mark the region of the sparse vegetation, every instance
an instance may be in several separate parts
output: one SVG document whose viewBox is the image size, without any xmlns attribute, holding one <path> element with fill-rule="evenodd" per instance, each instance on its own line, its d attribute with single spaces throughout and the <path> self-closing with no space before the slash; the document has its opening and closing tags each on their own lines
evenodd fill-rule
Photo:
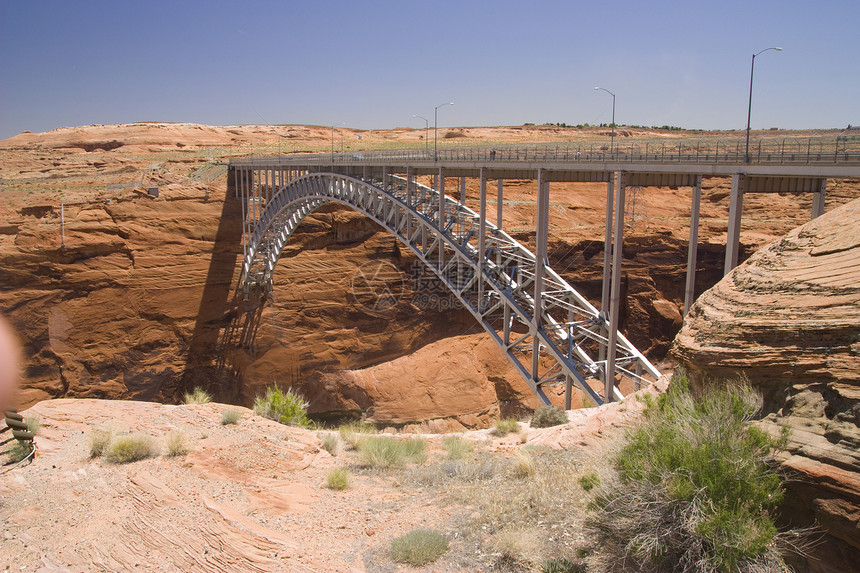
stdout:
<svg viewBox="0 0 860 573">
<path fill-rule="evenodd" d="M 536 471 L 536 466 L 533 457 L 527 452 L 523 450 L 517 450 L 514 455 L 513 474 L 516 477 L 521 479 L 534 476 Z"/>
<path fill-rule="evenodd" d="M 567 559 L 559 558 L 561 559 L 551 559 L 541 564 L 541 573 L 586 573 L 587 569 L 584 564 L 575 562 Z"/>
<path fill-rule="evenodd" d="M 566 411 L 553 405 L 540 405 L 533 413 L 530 424 L 534 428 L 541 428 L 554 426 L 568 423 L 569 421 Z"/>
<path fill-rule="evenodd" d="M 331 470 L 327 476 L 326 484 L 329 489 L 340 491 L 348 488 L 350 483 L 350 476 L 348 470 L 344 468 L 336 468 L 338 469 Z"/>
<path fill-rule="evenodd" d="M 241 411 L 233 408 L 223 410 L 221 417 L 221 425 L 227 425 L 236 424 L 242 415 Z"/>
<path fill-rule="evenodd" d="M 319 436 L 322 443 L 323 447 L 328 453 L 332 455 L 336 455 L 339 449 L 340 445 L 340 440 L 336 434 L 328 433 L 324 433 Z"/>
<path fill-rule="evenodd" d="M 137 433 L 133 434 L 115 435 L 109 443 L 104 451 L 104 456 L 108 461 L 119 464 L 128 463 L 155 456 L 157 452 L 154 440 L 149 436 Z"/>
<path fill-rule="evenodd" d="M 184 394 L 184 404 L 204 404 L 212 401 L 212 396 L 201 387 L 195 387 L 192 392 Z"/>
<path fill-rule="evenodd" d="M 392 560 L 399 563 L 404 563 L 414 566 L 421 566 L 435 561 L 449 549 L 449 543 L 446 537 L 439 532 L 428 530 L 418 529 L 410 532 L 392 541 L 390 552 Z"/>
<path fill-rule="evenodd" d="M 286 425 L 308 428 L 311 424 L 307 416 L 307 410 L 308 404 L 299 393 L 290 388 L 284 393 L 279 387 L 273 386 L 267 388 L 264 396 L 255 398 L 254 411 L 259 415 Z"/>
<path fill-rule="evenodd" d="M 30 416 L 23 419 L 28 428 L 28 431 L 34 435 L 38 434 L 42 426 L 42 423 L 40 418 L 34 416 Z"/>
<path fill-rule="evenodd" d="M 454 460 L 461 459 L 474 450 L 473 443 L 458 436 L 448 436 L 443 439 L 442 444 L 448 455 L 449 459 Z"/>
<path fill-rule="evenodd" d="M 29 440 L 16 440 L 12 447 L 7 451 L 8 463 L 16 463 L 23 460 L 33 452 L 33 443 Z"/>
<path fill-rule="evenodd" d="M 168 435 L 167 442 L 167 455 L 171 457 L 186 455 L 189 451 L 189 447 L 186 440 L 185 435 L 181 430 L 174 430 Z"/>
<path fill-rule="evenodd" d="M 105 454 L 108 447 L 116 434 L 115 430 L 111 428 L 98 428 L 91 431 L 89 440 L 90 444 L 90 457 L 94 458 L 99 457 Z"/>
<path fill-rule="evenodd" d="M 426 441 L 420 438 L 412 438 L 400 439 L 383 436 L 366 436 L 358 441 L 357 448 L 361 457 L 361 462 L 364 466 L 378 468 L 386 468 L 401 467 L 409 463 L 422 463 L 425 459 Z"/>
<path fill-rule="evenodd" d="M 770 512 L 782 498 L 780 479 L 766 463 L 773 449 L 783 446 L 784 442 L 772 438 L 748 423 L 759 408 L 761 398 L 745 385 L 712 390 L 694 399 L 683 376 L 675 376 L 669 390 L 646 408 L 643 423 L 626 436 L 626 443 L 616 459 L 617 479 L 604 485 L 595 500 L 589 526 L 598 538 L 599 564 L 612 570 L 685 571 L 782 571 L 781 559 L 777 549 L 780 538 Z"/>
<path fill-rule="evenodd" d="M 516 432 L 519 428 L 519 423 L 517 420 L 510 418 L 503 418 L 496 421 L 493 432 L 497 436 L 501 437 L 513 432 Z"/>
<path fill-rule="evenodd" d="M 340 437 L 349 448 L 356 449 L 358 444 L 362 437 L 378 433 L 377 428 L 372 424 L 360 421 L 355 421 L 340 426 L 339 431 Z"/>
<path fill-rule="evenodd" d="M 495 537 L 493 544 L 495 549 L 501 556 L 502 562 L 508 565 L 518 565 L 530 568 L 540 561 L 544 549 L 540 531 L 534 528 L 511 527 L 503 529 Z"/>
<path fill-rule="evenodd" d="M 596 473 L 592 472 L 587 474 L 582 475 L 579 479 L 579 483 L 584 491 L 589 492 L 596 487 L 600 485 L 600 478 Z"/>
</svg>

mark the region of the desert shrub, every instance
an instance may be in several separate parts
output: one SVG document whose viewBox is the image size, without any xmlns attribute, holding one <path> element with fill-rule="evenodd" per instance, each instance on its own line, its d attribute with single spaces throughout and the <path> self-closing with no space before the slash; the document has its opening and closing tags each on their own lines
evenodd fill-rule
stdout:
<svg viewBox="0 0 860 573">
<path fill-rule="evenodd" d="M 242 415 L 241 411 L 231 408 L 223 411 L 221 417 L 221 424 L 224 425 L 236 424 Z"/>
<path fill-rule="evenodd" d="M 496 421 L 493 431 L 494 434 L 501 437 L 518 430 L 519 428 L 519 423 L 517 420 L 510 418 L 504 418 Z"/>
<path fill-rule="evenodd" d="M 33 442 L 29 440 L 16 440 L 14 444 L 6 452 L 9 463 L 15 463 L 20 462 L 29 456 L 33 450 Z"/>
<path fill-rule="evenodd" d="M 127 434 L 115 436 L 110 441 L 104 453 L 105 458 L 109 461 L 115 463 L 128 463 L 154 456 L 157 452 L 154 440 L 149 436 L 141 434 Z"/>
<path fill-rule="evenodd" d="M 513 476 L 521 479 L 534 476 L 536 472 L 536 465 L 532 456 L 527 451 L 519 450 L 515 452 L 513 464 Z"/>
<path fill-rule="evenodd" d="M 340 445 L 340 441 L 337 434 L 326 433 L 319 436 L 322 443 L 324 449 L 333 456 L 337 454 Z"/>
<path fill-rule="evenodd" d="M 442 443 L 444 448 L 448 454 L 449 459 L 454 460 L 458 460 L 463 458 L 473 450 L 473 443 L 458 436 L 448 436 L 443 439 Z"/>
<path fill-rule="evenodd" d="M 109 445 L 113 439 L 116 433 L 112 428 L 98 428 L 91 431 L 89 440 L 90 444 L 90 457 L 94 458 L 102 456 L 106 452 Z"/>
<path fill-rule="evenodd" d="M 301 395 L 292 389 L 283 392 L 279 387 L 267 387 L 265 396 L 255 398 L 254 410 L 257 414 L 286 425 L 302 427 L 306 428 L 310 426 L 310 421 L 307 416 L 307 410 L 308 404 Z"/>
<path fill-rule="evenodd" d="M 340 491 L 349 487 L 350 478 L 348 470 L 344 468 L 338 468 L 329 472 L 326 482 L 329 489 Z"/>
<path fill-rule="evenodd" d="M 357 443 L 357 448 L 361 456 L 361 463 L 365 466 L 380 468 L 402 467 L 410 462 L 420 463 L 424 461 L 425 457 L 426 441 L 420 438 L 397 439 L 383 436 L 365 436 Z"/>
<path fill-rule="evenodd" d="M 201 387 L 195 387 L 192 392 L 184 394 L 184 404 L 204 404 L 212 401 L 212 396 Z"/>
<path fill-rule="evenodd" d="M 766 462 L 775 448 L 784 446 L 784 441 L 774 439 L 748 423 L 759 408 L 760 397 L 744 385 L 711 390 L 696 399 L 690 394 L 685 377 L 676 377 L 667 393 L 647 406 L 642 424 L 629 432 L 615 462 L 618 479 L 604 486 L 595 499 L 587 525 L 599 538 L 597 560 L 608 569 L 647 571 L 779 571 L 781 561 L 777 548 L 779 537 L 770 512 L 782 499 L 780 479 Z"/>
<path fill-rule="evenodd" d="M 579 479 L 579 483 L 584 491 L 589 492 L 596 487 L 600 485 L 600 478 L 596 473 L 592 472 L 587 474 L 582 475 Z"/>
<path fill-rule="evenodd" d="M 414 566 L 421 566 L 435 561 L 449 549 L 449 543 L 445 536 L 435 531 L 418 529 L 410 532 L 392 541 L 390 552 L 392 560 L 399 563 L 404 563 Z"/>
<path fill-rule="evenodd" d="M 569 421 L 567 414 L 564 410 L 552 405 L 541 405 L 533 413 L 530 424 L 534 428 L 541 428 L 554 426 L 568 423 Z"/>
<path fill-rule="evenodd" d="M 167 442 L 167 455 L 171 457 L 180 456 L 187 454 L 190 451 L 184 434 L 181 430 L 174 430 L 168 435 Z"/>
<path fill-rule="evenodd" d="M 24 418 L 24 423 L 28 426 L 28 431 L 34 435 L 38 434 L 42 426 L 42 423 L 40 418 L 33 416 L 28 417 Z"/>
</svg>

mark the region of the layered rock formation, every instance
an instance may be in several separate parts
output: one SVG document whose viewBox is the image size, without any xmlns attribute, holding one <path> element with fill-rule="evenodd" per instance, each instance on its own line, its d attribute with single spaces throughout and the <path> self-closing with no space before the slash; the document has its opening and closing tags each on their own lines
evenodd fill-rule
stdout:
<svg viewBox="0 0 860 573">
<path fill-rule="evenodd" d="M 765 397 L 765 428 L 790 427 L 789 447 L 780 461 L 789 478 L 783 514 L 796 524 L 821 526 L 826 532 L 826 543 L 814 549 L 814 558 L 803 566 L 816 573 L 854 570 L 860 560 L 860 357 L 860 200 L 855 200 L 797 229 L 756 253 L 696 301 L 674 344 L 673 353 L 686 366 L 695 385 L 707 385 L 709 380 L 745 376 Z"/>
</svg>

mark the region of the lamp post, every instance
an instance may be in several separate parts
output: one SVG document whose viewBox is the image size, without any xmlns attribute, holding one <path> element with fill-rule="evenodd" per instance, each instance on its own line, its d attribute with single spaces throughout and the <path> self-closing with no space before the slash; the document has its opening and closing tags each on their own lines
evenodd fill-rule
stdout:
<svg viewBox="0 0 860 573">
<path fill-rule="evenodd" d="M 419 115 L 415 114 L 411 117 L 423 119 L 425 122 L 425 156 L 429 151 L 429 141 L 428 137 L 429 133 L 429 120 Z"/>
<path fill-rule="evenodd" d="M 781 51 L 782 47 L 771 47 L 760 51 L 752 55 L 751 65 L 749 97 L 748 112 L 748 116 L 746 130 L 746 139 L 744 163 L 749 163 L 749 146 L 750 130 L 751 108 L 753 89 L 753 79 L 755 59 L 757 55 L 770 50 Z"/>
<path fill-rule="evenodd" d="M 438 117 L 438 108 L 448 105 L 454 105 L 454 102 L 446 102 L 435 107 L 434 110 L 434 161 L 438 160 L 437 159 L 438 147 L 437 139 Z"/>
<path fill-rule="evenodd" d="M 345 125 L 345 122 L 341 122 L 341 123 L 334 125 L 331 126 L 331 161 L 334 162 L 335 147 L 334 146 L 334 130 L 336 126 L 341 126 Z"/>
<path fill-rule="evenodd" d="M 600 90 L 605 91 L 612 96 L 612 113 L 611 130 L 611 134 L 610 153 L 612 153 L 614 144 L 614 138 L 615 116 L 615 107 L 616 95 L 612 92 L 605 88 L 599 87 L 595 87 L 594 90 Z"/>
</svg>

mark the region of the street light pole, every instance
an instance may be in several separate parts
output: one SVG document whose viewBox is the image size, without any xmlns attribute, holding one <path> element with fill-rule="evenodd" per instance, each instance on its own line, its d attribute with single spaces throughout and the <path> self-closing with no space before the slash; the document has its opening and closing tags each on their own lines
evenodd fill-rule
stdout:
<svg viewBox="0 0 860 573">
<path fill-rule="evenodd" d="M 755 58 L 762 53 L 770 50 L 781 51 L 782 47 L 771 47 L 760 51 L 752 55 L 751 66 L 749 95 L 748 112 L 748 116 L 746 128 L 746 139 L 744 163 L 749 163 L 749 148 L 750 130 L 751 108 L 753 89 L 753 79 Z"/>
<path fill-rule="evenodd" d="M 446 102 L 435 107 L 434 110 L 434 161 L 436 161 L 438 156 L 437 130 L 438 126 L 438 108 L 448 105 L 454 105 L 454 102 Z"/>
<path fill-rule="evenodd" d="M 411 117 L 423 119 L 425 122 L 425 156 L 429 151 L 429 141 L 428 137 L 429 133 L 429 120 L 419 115 L 415 114 Z"/>
<path fill-rule="evenodd" d="M 334 162 L 335 147 L 334 146 L 334 130 L 336 125 L 331 125 L 331 161 Z M 340 122 L 337 126 L 341 126 L 345 125 L 345 122 Z"/>
<path fill-rule="evenodd" d="M 611 135 L 610 154 L 612 153 L 614 144 L 615 113 L 615 109 L 616 95 L 612 92 L 605 88 L 599 87 L 595 87 L 594 90 L 600 90 L 605 91 L 612 96 L 612 112 L 611 131 Z"/>
</svg>

